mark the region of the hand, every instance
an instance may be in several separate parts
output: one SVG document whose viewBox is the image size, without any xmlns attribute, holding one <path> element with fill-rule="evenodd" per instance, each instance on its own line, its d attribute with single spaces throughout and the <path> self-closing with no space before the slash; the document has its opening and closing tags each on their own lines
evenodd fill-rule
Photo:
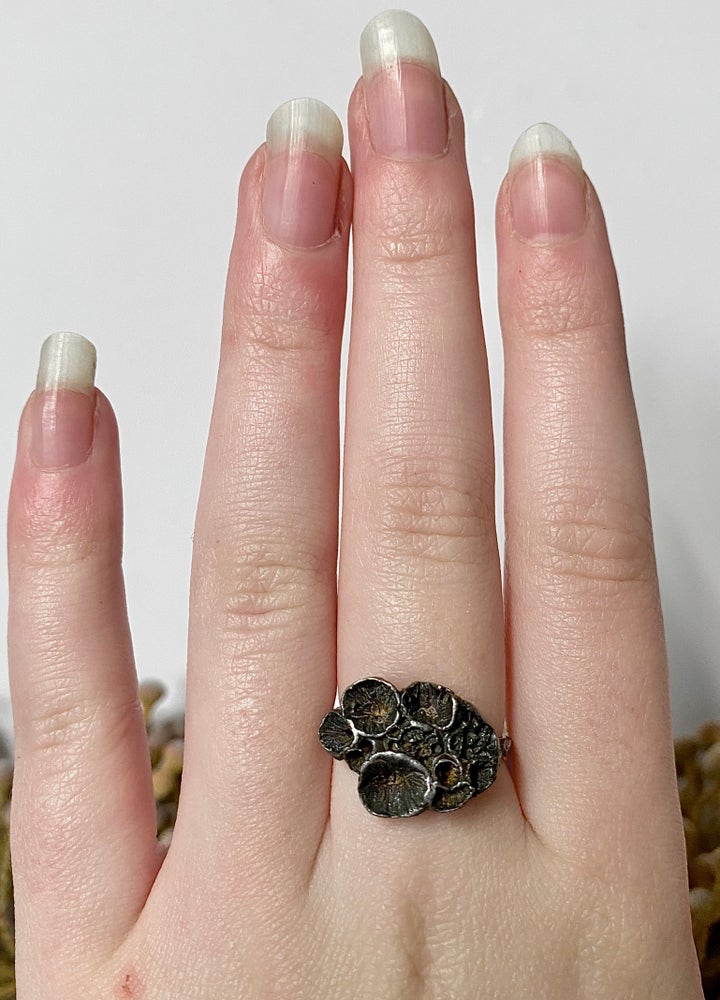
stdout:
<svg viewBox="0 0 720 1000">
<path fill-rule="evenodd" d="M 438 76 L 431 37 L 409 14 L 374 19 L 363 36 L 364 76 L 351 97 L 348 120 L 354 191 L 337 120 L 322 104 L 300 101 L 279 109 L 243 173 L 226 294 L 220 366 L 194 537 L 189 635 L 185 768 L 177 826 L 167 856 L 160 850 L 121 571 L 121 495 L 117 427 L 108 399 L 93 387 L 94 349 L 80 337 L 55 336 L 44 346 L 38 387 L 23 411 L 9 510 L 10 664 L 16 731 L 16 770 L 12 818 L 19 1000 L 96 998 L 297 1000 L 434 998 L 692 1000 L 702 995 L 690 928 L 684 846 L 673 763 L 666 662 L 643 459 L 627 366 L 618 289 L 601 207 L 570 143 L 552 126 L 534 126 L 519 139 L 496 203 L 499 300 L 505 351 L 506 567 L 504 605 L 494 521 L 494 466 L 489 388 L 476 274 L 473 210 L 458 101 Z M 514 748 L 491 787 L 455 812 L 385 820 L 362 809 L 355 773 L 323 752 L 316 730 L 337 689 L 367 675 L 383 675 L 401 687 L 420 678 L 443 683 L 474 704 L 499 734 L 506 714 Z M 339 582 L 336 587 L 338 500 L 338 391 L 349 230 L 354 203 L 354 290 L 348 383 Z"/>
</svg>

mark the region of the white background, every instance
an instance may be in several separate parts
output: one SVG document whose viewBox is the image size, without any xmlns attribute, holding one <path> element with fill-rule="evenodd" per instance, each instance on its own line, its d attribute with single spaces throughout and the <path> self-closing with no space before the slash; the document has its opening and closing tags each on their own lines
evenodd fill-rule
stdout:
<svg viewBox="0 0 720 1000">
<path fill-rule="evenodd" d="M 276 105 L 294 96 L 319 96 L 344 116 L 348 95 L 359 73 L 358 36 L 367 20 L 384 7 L 362 0 L 264 0 L 253 4 L 220 0 L 41 0 L 0 0 L 0 491 L 7 498 L 19 412 L 34 383 L 40 343 L 54 329 L 85 333 L 98 347 L 98 383 L 115 406 L 121 430 L 126 512 L 125 572 L 139 675 L 166 678 L 178 705 L 182 699 L 191 539 L 219 351 L 221 308 L 239 177 L 246 158 L 264 138 L 265 121 Z M 720 713 L 719 375 L 718 252 L 720 138 L 718 133 L 720 9 L 715 1 L 455 0 L 451 3 L 417 2 L 413 8 L 435 36 L 442 68 L 465 109 L 470 170 L 476 199 L 480 272 L 497 420 L 502 405 L 502 360 L 496 307 L 493 208 L 510 149 L 520 130 L 541 119 L 558 124 L 572 138 L 603 201 L 621 282 L 631 365 L 647 457 L 670 656 L 675 731 L 683 732 Z M 0 606 L 6 618 L 6 576 L 0 578 Z M 7 707 L 5 664 L 0 693 Z"/>
</svg>

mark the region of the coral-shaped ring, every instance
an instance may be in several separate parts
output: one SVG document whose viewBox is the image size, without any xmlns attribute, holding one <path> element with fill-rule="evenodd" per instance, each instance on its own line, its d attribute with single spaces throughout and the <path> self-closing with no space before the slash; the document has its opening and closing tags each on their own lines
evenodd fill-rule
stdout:
<svg viewBox="0 0 720 1000">
<path fill-rule="evenodd" d="M 359 775 L 358 790 L 363 806 L 374 815 L 384 817 L 405 817 L 417 815 L 428 808 L 441 812 L 453 811 L 489 787 L 494 782 L 500 762 L 509 753 L 511 741 L 507 733 L 500 737 L 471 704 L 455 695 L 450 689 L 427 681 L 418 681 L 401 690 L 384 679 L 371 677 L 355 682 L 344 691 L 339 706 L 324 715 L 318 734 L 321 744 L 335 759 L 344 759 Z"/>
</svg>

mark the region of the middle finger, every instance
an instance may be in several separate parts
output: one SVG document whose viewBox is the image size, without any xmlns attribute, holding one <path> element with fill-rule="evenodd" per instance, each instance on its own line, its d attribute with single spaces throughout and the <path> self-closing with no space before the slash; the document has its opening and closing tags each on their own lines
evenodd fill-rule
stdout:
<svg viewBox="0 0 720 1000">
<path fill-rule="evenodd" d="M 503 726 L 505 694 L 501 585 L 494 517 L 494 464 L 489 385 L 476 271 L 473 202 L 466 168 L 462 119 L 457 102 L 440 77 L 434 45 L 424 25 L 409 13 L 393 12 L 376 17 L 364 31 L 361 45 L 364 74 L 350 101 L 349 130 L 355 188 L 354 221 L 354 288 L 348 381 L 338 619 L 339 689 L 366 675 L 384 676 L 400 686 L 422 679 L 443 683 L 474 704 L 499 734 Z"/>
</svg>

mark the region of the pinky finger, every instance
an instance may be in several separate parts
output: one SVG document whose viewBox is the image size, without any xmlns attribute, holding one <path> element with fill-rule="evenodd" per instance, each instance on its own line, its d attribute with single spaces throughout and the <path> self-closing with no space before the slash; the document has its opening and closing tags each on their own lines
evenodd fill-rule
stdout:
<svg viewBox="0 0 720 1000">
<path fill-rule="evenodd" d="M 43 997 L 50 969 L 56 982 L 64 966 L 73 976 L 98 963 L 122 941 L 140 911 L 160 862 L 147 746 L 139 703 L 122 573 L 122 502 L 117 425 L 107 398 L 94 388 L 95 348 L 79 334 L 54 334 L 43 344 L 37 388 L 23 410 L 8 511 L 9 607 L 8 648 L 15 732 L 15 772 L 11 827 L 16 913 L 18 987 L 24 996 Z"/>
</svg>

